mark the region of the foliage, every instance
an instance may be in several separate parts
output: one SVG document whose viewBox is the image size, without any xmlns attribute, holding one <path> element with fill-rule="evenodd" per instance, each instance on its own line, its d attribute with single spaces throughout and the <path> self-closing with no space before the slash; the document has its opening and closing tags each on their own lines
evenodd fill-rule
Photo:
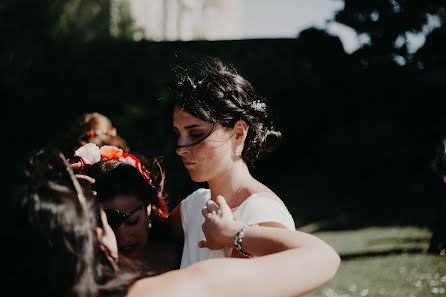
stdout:
<svg viewBox="0 0 446 297">
<path fill-rule="evenodd" d="M 424 28 L 430 15 L 438 15 L 440 10 L 446 8 L 446 3 L 441 0 L 431 0 L 425 1 L 409 0 L 345 0 L 345 7 L 336 13 L 335 20 L 348 26 L 353 28 L 359 34 L 365 34 L 370 38 L 370 42 L 363 45 L 361 49 L 356 52 L 369 67 L 388 65 L 392 66 L 396 60 L 402 65 L 411 60 L 412 55 L 407 46 L 407 33 L 426 33 Z"/>
<path fill-rule="evenodd" d="M 143 36 L 143 29 L 138 27 L 137 26 L 131 12 L 130 4 L 130 0 L 121 0 L 119 4 L 119 21 L 117 25 L 118 29 L 118 34 L 115 36 L 119 39 L 124 40 L 132 40 L 138 36 Z"/>
<path fill-rule="evenodd" d="M 49 39 L 59 42 L 83 43 L 111 38 L 126 39 L 130 41 L 137 30 L 135 23 L 130 11 L 130 4 L 129 0 L 69 0 L 45 1 L 18 0 L 4 0 L 0 8 L 0 14 L 2 17 L 1 24 L 8 25 L 5 33 L 8 33 L 9 38 L 20 39 L 15 33 L 23 33 L 28 32 L 39 33 L 34 36 L 35 42 L 42 41 Z M 110 31 L 111 21 L 111 4 L 115 1 L 118 5 L 118 24 L 119 31 L 116 36 L 112 36 Z M 9 27 L 13 24 L 13 29 Z"/>
</svg>

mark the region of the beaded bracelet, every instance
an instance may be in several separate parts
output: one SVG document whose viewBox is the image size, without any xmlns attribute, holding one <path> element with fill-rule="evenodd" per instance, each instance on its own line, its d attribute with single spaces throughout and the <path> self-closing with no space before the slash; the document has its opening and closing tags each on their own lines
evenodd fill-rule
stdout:
<svg viewBox="0 0 446 297">
<path fill-rule="evenodd" d="M 256 224 L 245 224 L 235 236 L 234 240 L 234 244 L 235 248 L 239 251 L 240 254 L 248 257 L 252 257 L 253 256 L 242 249 L 241 244 L 243 242 L 244 230 L 246 227 L 258 225 Z"/>
</svg>

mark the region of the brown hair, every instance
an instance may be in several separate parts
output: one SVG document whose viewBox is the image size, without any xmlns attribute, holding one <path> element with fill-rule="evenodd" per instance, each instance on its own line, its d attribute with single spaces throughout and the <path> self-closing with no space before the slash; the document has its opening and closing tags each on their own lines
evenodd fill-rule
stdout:
<svg viewBox="0 0 446 297">
<path fill-rule="evenodd" d="M 129 149 L 125 140 L 117 134 L 117 130 L 113 125 L 110 119 L 104 115 L 97 112 L 85 113 L 76 120 L 69 129 L 64 138 L 66 149 L 64 150 L 67 155 L 72 155 L 76 149 L 88 143 L 94 143 L 99 146 L 110 145 L 121 148 L 124 152 L 128 152 Z"/>
<path fill-rule="evenodd" d="M 165 199 L 167 195 L 163 194 L 164 175 L 158 162 L 154 161 L 154 165 L 159 166 L 159 168 L 154 168 L 153 166 L 149 166 L 151 172 L 150 175 L 152 179 L 152 185 L 150 185 L 140 172 L 140 171 L 131 165 L 115 159 L 109 160 L 102 160 L 92 166 L 85 174 L 95 178 L 95 182 L 92 186 L 97 193 L 96 199 L 100 202 L 111 200 L 118 194 L 133 194 L 147 207 L 150 203 L 154 211 L 151 216 L 154 216 L 154 223 L 160 223 L 166 219 L 169 214 Z M 157 169 L 162 171 L 157 173 Z"/>
</svg>

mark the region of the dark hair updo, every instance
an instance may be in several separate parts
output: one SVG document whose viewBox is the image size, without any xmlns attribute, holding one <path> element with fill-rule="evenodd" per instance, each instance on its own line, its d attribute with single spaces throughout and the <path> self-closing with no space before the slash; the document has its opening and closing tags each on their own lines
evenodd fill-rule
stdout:
<svg viewBox="0 0 446 297">
<path fill-rule="evenodd" d="M 187 67 L 175 66 L 176 80 L 172 87 L 171 94 L 174 105 L 187 112 L 199 119 L 212 123 L 218 123 L 225 127 L 233 127 L 238 120 L 244 120 L 249 126 L 242 154 L 243 161 L 253 166 L 254 161 L 266 153 L 274 151 L 280 144 L 282 136 L 280 132 L 275 130 L 271 109 L 266 103 L 264 98 L 260 97 L 250 82 L 237 73 L 234 68 L 223 64 L 219 59 L 211 57 L 205 57 Z"/>
<path fill-rule="evenodd" d="M 87 296 L 125 296 L 128 287 L 138 275 L 134 274 L 123 274 L 106 256 L 111 254 L 107 247 L 101 246 L 96 234 L 96 228 L 103 228 L 99 206 L 93 196 L 89 183 L 79 179 L 77 186 L 76 179 L 65 158 L 59 151 L 53 148 L 42 148 L 32 153 L 26 166 L 26 174 L 21 185 L 15 194 L 11 212 L 10 229 L 17 234 L 6 235 L 9 250 L 8 255 L 14 262 L 7 274 L 11 276 L 6 284 L 6 296 L 70 296 L 74 297 Z M 24 272 L 29 273 L 24 286 L 22 277 Z"/>
</svg>

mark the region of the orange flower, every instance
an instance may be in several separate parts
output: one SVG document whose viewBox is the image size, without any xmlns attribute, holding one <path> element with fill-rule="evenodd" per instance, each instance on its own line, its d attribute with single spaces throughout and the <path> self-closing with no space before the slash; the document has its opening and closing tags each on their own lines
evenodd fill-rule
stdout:
<svg viewBox="0 0 446 297">
<path fill-rule="evenodd" d="M 123 150 L 117 147 L 113 146 L 106 146 L 108 145 L 100 147 L 100 151 L 101 157 L 107 159 L 116 159 L 122 156 L 123 152 Z"/>
</svg>

